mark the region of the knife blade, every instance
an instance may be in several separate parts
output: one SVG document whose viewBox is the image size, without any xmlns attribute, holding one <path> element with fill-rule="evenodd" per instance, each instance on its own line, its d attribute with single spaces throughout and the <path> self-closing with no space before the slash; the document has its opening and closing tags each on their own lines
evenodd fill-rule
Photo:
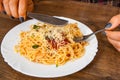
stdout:
<svg viewBox="0 0 120 80">
<path fill-rule="evenodd" d="M 42 22 L 54 25 L 63 26 L 61 25 L 65 25 L 69 22 L 66 20 L 61 19 L 51 16 L 37 13 L 29 13 L 31 12 L 27 13 L 27 16 L 31 18 L 33 18 Z"/>
</svg>

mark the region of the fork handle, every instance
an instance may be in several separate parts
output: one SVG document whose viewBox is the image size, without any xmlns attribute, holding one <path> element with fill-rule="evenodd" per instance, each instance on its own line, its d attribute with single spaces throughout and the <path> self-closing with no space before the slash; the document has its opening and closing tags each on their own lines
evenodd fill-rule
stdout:
<svg viewBox="0 0 120 80">
<path fill-rule="evenodd" d="M 110 23 L 108 23 L 104 26 L 106 27 L 102 29 L 92 33 L 90 35 L 96 34 L 100 32 L 107 30 L 106 29 L 111 27 L 113 25 Z"/>
</svg>

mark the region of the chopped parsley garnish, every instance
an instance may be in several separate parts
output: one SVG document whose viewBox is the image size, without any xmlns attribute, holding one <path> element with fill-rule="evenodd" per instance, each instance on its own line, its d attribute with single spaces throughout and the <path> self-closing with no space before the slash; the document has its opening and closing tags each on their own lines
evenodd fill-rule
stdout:
<svg viewBox="0 0 120 80">
<path fill-rule="evenodd" d="M 36 44 L 31 47 L 35 49 L 39 47 L 40 46 Z"/>
<path fill-rule="evenodd" d="M 34 25 L 33 28 L 34 29 L 38 30 L 40 27 L 41 26 Z"/>
<path fill-rule="evenodd" d="M 57 67 L 60 65 L 56 64 L 56 68 Z"/>
</svg>

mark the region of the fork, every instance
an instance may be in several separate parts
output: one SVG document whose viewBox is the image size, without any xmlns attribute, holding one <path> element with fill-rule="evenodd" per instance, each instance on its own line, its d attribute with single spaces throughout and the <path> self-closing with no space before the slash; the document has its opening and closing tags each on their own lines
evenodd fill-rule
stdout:
<svg viewBox="0 0 120 80">
<path fill-rule="evenodd" d="M 76 42 L 79 42 L 87 40 L 87 39 L 93 35 L 98 33 L 101 32 L 105 31 L 106 29 L 112 26 L 112 25 L 113 24 L 109 23 L 105 25 L 105 28 L 101 29 L 87 35 L 83 35 L 82 37 L 75 37 L 72 39 Z"/>
</svg>

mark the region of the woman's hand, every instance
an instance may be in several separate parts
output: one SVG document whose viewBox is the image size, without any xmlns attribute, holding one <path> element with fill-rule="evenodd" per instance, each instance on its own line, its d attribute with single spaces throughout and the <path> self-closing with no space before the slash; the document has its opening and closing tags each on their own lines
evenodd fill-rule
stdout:
<svg viewBox="0 0 120 80">
<path fill-rule="evenodd" d="M 107 29 L 108 30 L 104 32 L 106 32 L 106 35 L 110 43 L 120 52 L 120 31 L 111 31 L 117 27 L 119 27 L 120 23 L 120 13 L 119 15 L 113 16 L 109 22 L 110 23 L 113 25 L 111 27 Z"/>
<path fill-rule="evenodd" d="M 19 18 L 21 22 L 25 20 L 26 18 L 26 13 L 33 10 L 33 4 L 32 0 L 0 0 L 0 12 L 8 15 L 12 18 L 14 19 L 15 18 Z"/>
</svg>

